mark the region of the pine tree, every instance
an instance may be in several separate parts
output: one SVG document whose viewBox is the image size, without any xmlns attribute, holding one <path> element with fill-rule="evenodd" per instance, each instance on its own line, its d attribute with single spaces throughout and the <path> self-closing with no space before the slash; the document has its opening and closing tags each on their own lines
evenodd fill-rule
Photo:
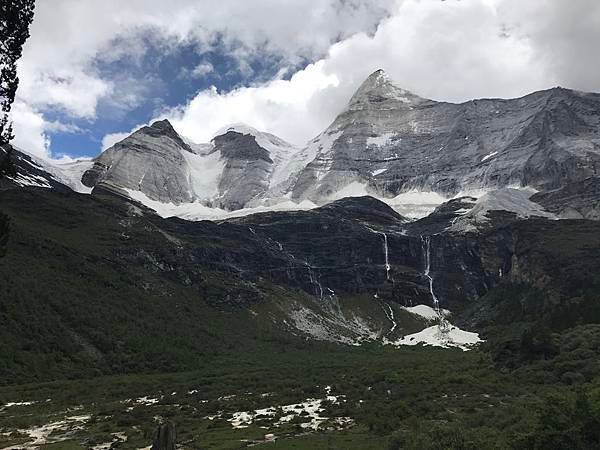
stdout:
<svg viewBox="0 0 600 450">
<path fill-rule="evenodd" d="M 34 8 L 35 4 L 34 0 L 3 0 L 0 4 L 0 178 L 6 175 L 15 175 L 15 168 L 11 160 L 12 147 L 8 144 L 13 139 L 12 124 L 9 119 L 9 115 L 19 82 L 16 65 L 17 61 L 22 56 L 22 48 L 29 35 L 29 27 L 33 19 Z M 7 216 L 0 214 L 0 257 L 4 255 L 9 232 L 9 220 Z"/>
<path fill-rule="evenodd" d="M 0 5 L 0 147 L 4 147 L 13 139 L 12 124 L 9 119 L 9 113 L 14 100 L 19 81 L 17 74 L 17 60 L 22 56 L 22 48 L 29 35 L 29 27 L 33 19 L 34 8 L 35 4 L 34 0 L 3 0 Z"/>
<path fill-rule="evenodd" d="M 23 52 L 23 45 L 29 36 L 29 26 L 33 18 L 34 0 L 3 0 L 0 6 L 0 178 L 6 175 L 13 176 L 17 173 L 11 158 L 12 148 L 9 144 L 13 137 L 12 124 L 8 115 L 13 104 L 19 83 L 19 77 L 17 77 L 17 61 Z"/>
</svg>

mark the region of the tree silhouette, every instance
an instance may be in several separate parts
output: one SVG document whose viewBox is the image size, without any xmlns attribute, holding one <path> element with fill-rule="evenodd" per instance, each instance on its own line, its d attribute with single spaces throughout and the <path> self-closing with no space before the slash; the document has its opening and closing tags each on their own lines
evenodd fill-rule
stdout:
<svg viewBox="0 0 600 450">
<path fill-rule="evenodd" d="M 12 124 L 9 118 L 9 113 L 14 100 L 19 81 L 17 74 L 17 62 L 22 54 L 22 48 L 29 35 L 29 26 L 32 22 L 35 4 L 34 0 L 4 0 L 0 6 L 0 109 L 1 113 L 0 122 L 0 147 L 7 144 L 13 139 Z"/>
<path fill-rule="evenodd" d="M 12 148 L 9 144 L 13 137 L 12 126 L 9 116 L 19 82 L 16 63 L 22 54 L 22 48 L 29 35 L 29 27 L 33 19 L 35 0 L 3 0 L 0 4 L 0 178 L 6 175 L 13 176 L 17 173 L 11 158 Z M 0 214 L 0 258 L 4 255 L 9 232 L 9 220 L 7 216 Z"/>
</svg>

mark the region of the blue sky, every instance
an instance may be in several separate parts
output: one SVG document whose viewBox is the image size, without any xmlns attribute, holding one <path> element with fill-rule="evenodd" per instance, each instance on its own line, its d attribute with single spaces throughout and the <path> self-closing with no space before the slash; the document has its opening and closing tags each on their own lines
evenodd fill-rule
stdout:
<svg viewBox="0 0 600 450">
<path fill-rule="evenodd" d="M 94 156 L 138 127 L 160 118 L 169 118 L 178 132 L 198 142 L 208 142 L 219 129 L 237 121 L 277 135 L 300 147 L 324 130 L 343 109 L 356 88 L 373 71 L 382 67 L 399 86 L 429 99 L 458 102 L 484 97 L 514 97 L 558 85 L 586 91 L 600 91 L 600 60 L 588 56 L 596 53 L 600 35 L 600 2 L 593 0 L 554 2 L 543 0 L 333 0 L 170 0 L 55 0 L 37 3 L 34 21 L 19 66 L 20 83 L 12 113 L 16 137 L 14 144 L 35 155 L 46 158 Z"/>
<path fill-rule="evenodd" d="M 132 59 L 126 55 L 111 62 L 95 61 L 95 69 L 100 76 L 115 82 L 118 90 L 117 97 L 126 95 L 135 90 L 135 101 L 123 104 L 115 103 L 114 98 L 100 99 L 94 119 L 74 119 L 64 111 L 48 109 L 46 120 L 70 123 L 76 127 L 77 132 L 50 131 L 50 152 L 55 155 L 65 154 L 72 157 L 97 155 L 101 147 L 103 138 L 108 134 L 122 131 L 126 132 L 151 120 L 166 109 L 187 103 L 199 92 L 214 86 L 220 91 L 226 92 L 241 86 L 264 82 L 276 76 L 281 68 L 283 61 L 275 56 L 254 58 L 241 67 L 237 59 L 229 55 L 226 46 L 216 45 L 211 51 L 199 52 L 196 46 L 191 44 L 177 46 L 164 53 L 162 46 L 154 44 L 148 39 L 143 57 Z M 287 70 L 288 76 L 293 70 Z"/>
<path fill-rule="evenodd" d="M 302 1 L 256 0 L 252 2 L 237 0 L 174 0 L 167 2 L 160 0 L 85 0 L 54 0 L 50 2 L 37 2 L 35 16 L 19 67 L 20 85 L 13 113 L 16 135 L 15 144 L 42 157 L 77 156 L 93 156 L 101 152 L 103 141 L 111 143 L 120 135 L 161 116 L 173 114 L 181 119 L 186 105 L 203 93 L 209 97 L 202 112 L 210 114 L 215 91 L 221 97 L 276 80 L 286 81 L 296 72 L 326 55 L 331 46 L 357 33 L 373 33 L 382 19 L 389 15 L 394 2 L 387 0 L 314 0 L 309 5 Z M 256 114 L 246 109 L 245 116 L 238 114 L 198 121 L 199 137 L 206 139 L 227 120 L 252 122 Z M 195 135 L 198 129 L 187 130 Z M 242 110 L 234 106 L 229 111 Z"/>
</svg>

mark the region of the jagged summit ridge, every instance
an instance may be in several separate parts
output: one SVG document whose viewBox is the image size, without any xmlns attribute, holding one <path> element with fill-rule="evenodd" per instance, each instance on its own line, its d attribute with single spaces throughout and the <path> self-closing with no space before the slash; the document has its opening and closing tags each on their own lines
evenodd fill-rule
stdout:
<svg viewBox="0 0 600 450">
<path fill-rule="evenodd" d="M 92 188 L 100 188 L 126 195 L 131 191 L 142 191 L 148 198 L 163 202 L 183 203 L 192 201 L 194 197 L 189 185 L 185 154 L 192 154 L 193 150 L 176 132 L 168 120 L 161 120 L 140 129 L 108 149 L 95 159 L 92 167 L 83 174 L 82 179 L 83 184 Z"/>
<path fill-rule="evenodd" d="M 192 203 L 229 210 L 240 209 L 250 202 L 265 196 L 272 183 L 280 183 L 285 177 L 285 165 L 298 149 L 277 136 L 257 130 L 244 124 L 234 124 L 223 129 L 207 144 L 197 144 L 179 135 L 168 120 L 159 120 L 136 131 L 131 135 L 106 150 L 94 160 L 93 166 L 83 174 L 82 179 L 85 185 L 98 191 L 109 191 L 130 197 L 150 205 L 154 202 L 176 205 Z"/>
<path fill-rule="evenodd" d="M 358 89 L 348 106 L 320 136 L 310 143 L 316 157 L 298 174 L 292 193 L 294 200 L 308 199 L 316 203 L 326 202 L 351 186 L 362 186 L 361 192 L 383 198 L 392 198 L 407 192 L 416 191 L 434 192 L 445 197 L 452 197 L 462 192 L 490 190 L 512 186 L 529 187 L 541 190 L 559 187 L 566 181 L 574 181 L 597 175 L 600 162 L 600 95 L 582 93 L 560 88 L 537 92 L 518 99 L 485 99 L 456 104 L 423 99 L 397 87 L 383 71 L 375 71 Z"/>
<path fill-rule="evenodd" d="M 242 134 L 248 134 L 253 136 L 258 139 L 265 139 L 269 141 L 273 144 L 282 146 L 293 147 L 293 145 L 281 138 L 271 133 L 259 130 L 245 123 L 239 122 L 225 126 L 221 128 L 213 137 L 213 139 L 230 131 L 236 132 Z"/>
<path fill-rule="evenodd" d="M 185 212 L 188 217 L 197 204 L 207 208 L 230 210 L 271 207 L 283 203 L 321 205 L 343 197 L 370 195 L 398 206 L 406 194 L 417 193 L 442 198 L 437 204 L 458 195 L 514 187 L 530 187 L 542 192 L 598 176 L 600 168 L 600 95 L 557 88 L 536 92 L 518 99 L 480 99 L 458 104 L 428 100 L 397 86 L 383 70 L 377 70 L 367 77 L 332 124 L 303 148 L 296 147 L 273 134 L 239 123 L 225 127 L 208 143 L 196 144 L 178 134 L 168 120 L 160 120 L 140 129 L 102 153 L 81 178 L 84 185 L 95 190 L 111 190 L 147 203 L 158 202 L 162 205 L 191 205 Z"/>
<path fill-rule="evenodd" d="M 383 69 L 378 69 L 369 76 L 361 85 L 350 99 L 347 109 L 352 110 L 362 109 L 373 105 L 377 105 L 386 102 L 392 103 L 388 107 L 400 108 L 404 107 L 408 108 L 425 100 L 411 92 L 396 85 Z"/>
</svg>

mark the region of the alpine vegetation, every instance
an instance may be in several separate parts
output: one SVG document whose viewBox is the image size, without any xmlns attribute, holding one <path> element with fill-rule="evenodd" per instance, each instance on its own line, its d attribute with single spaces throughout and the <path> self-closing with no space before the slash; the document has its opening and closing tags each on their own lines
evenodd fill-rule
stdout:
<svg viewBox="0 0 600 450">
<path fill-rule="evenodd" d="M 565 5 L 512 5 L 510 0 L 404 2 L 320 0 L 313 2 L 148 2 L 50 1 L 35 2 L 6 0 L 0 10 L 0 449 L 235 449 L 247 447 L 317 449 L 600 449 L 600 86 L 600 67 L 589 43 L 600 40 L 600 5 L 588 0 Z"/>
</svg>

